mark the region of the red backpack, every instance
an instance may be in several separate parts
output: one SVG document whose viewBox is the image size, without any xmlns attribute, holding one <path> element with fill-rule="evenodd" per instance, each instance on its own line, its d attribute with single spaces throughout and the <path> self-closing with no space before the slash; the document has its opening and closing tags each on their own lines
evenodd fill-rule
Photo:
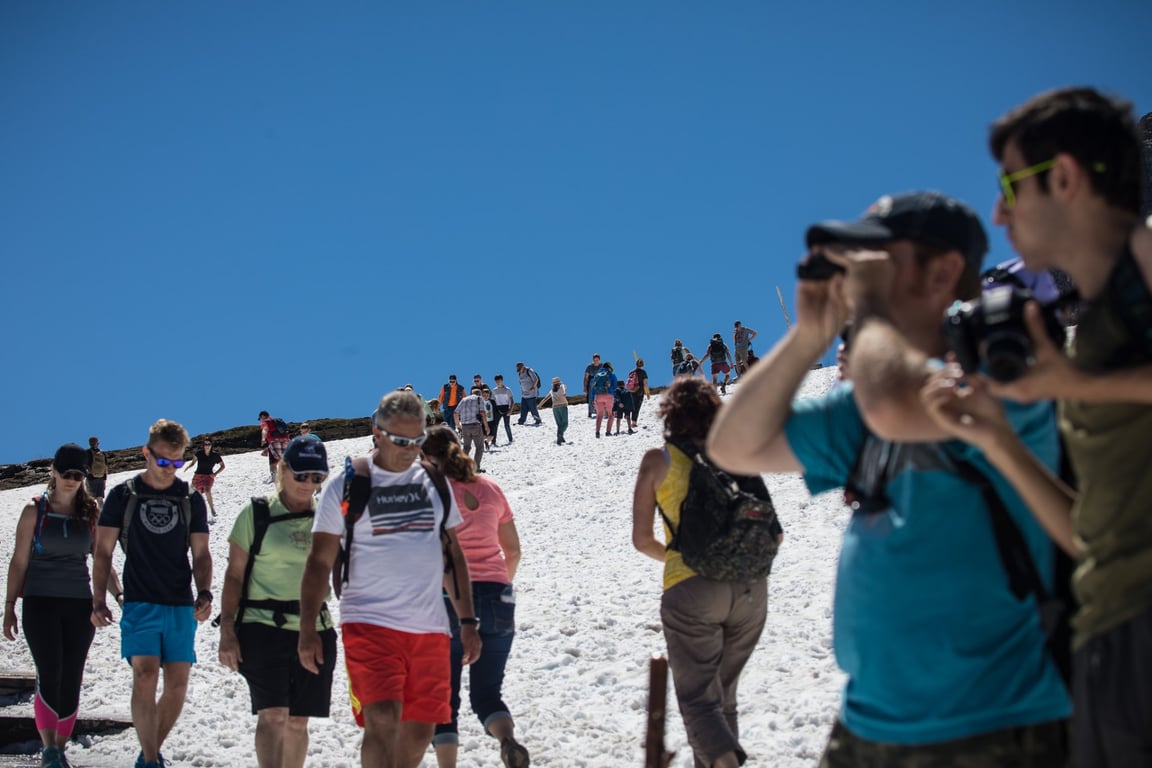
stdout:
<svg viewBox="0 0 1152 768">
<path fill-rule="evenodd" d="M 628 376 L 625 383 L 625 389 L 630 392 L 635 392 L 640 390 L 640 380 L 638 374 L 638 369 L 633 369 Z"/>
</svg>

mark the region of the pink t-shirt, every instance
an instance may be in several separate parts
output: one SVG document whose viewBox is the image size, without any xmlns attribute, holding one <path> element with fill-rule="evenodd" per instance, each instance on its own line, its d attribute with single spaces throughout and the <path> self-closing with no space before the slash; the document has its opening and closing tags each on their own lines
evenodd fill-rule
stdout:
<svg viewBox="0 0 1152 768">
<path fill-rule="evenodd" d="M 506 561 L 499 543 L 498 531 L 499 525 L 512 521 L 513 514 L 505 495 L 496 483 L 483 476 L 477 476 L 475 482 L 466 483 L 452 480 L 450 484 L 462 518 L 461 524 L 455 528 L 459 543 L 467 561 L 471 580 L 504 583 L 510 582 Z"/>
</svg>

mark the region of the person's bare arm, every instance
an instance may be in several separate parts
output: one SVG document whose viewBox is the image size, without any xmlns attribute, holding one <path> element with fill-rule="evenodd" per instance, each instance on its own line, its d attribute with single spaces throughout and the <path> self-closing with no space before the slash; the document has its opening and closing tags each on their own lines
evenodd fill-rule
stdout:
<svg viewBox="0 0 1152 768">
<path fill-rule="evenodd" d="M 849 315 L 843 292 L 844 275 L 836 275 L 826 281 L 801 281 L 797 288 L 797 322 L 766 356 L 742 376 L 740 386 L 720 409 L 709 433 L 707 453 L 716 464 L 725 470 L 742 474 L 800 471 L 802 467 L 789 446 L 783 430 L 792 409 L 792 402 L 805 376 L 836 337 Z"/>
<path fill-rule="evenodd" d="M 121 529 L 118 527 L 102 526 L 97 525 L 96 538 L 93 553 L 92 580 L 93 602 L 92 622 L 97 628 L 112 624 L 113 616 L 106 603 L 108 583 L 112 566 L 113 551 L 119 539 Z"/>
<path fill-rule="evenodd" d="M 455 564 L 455 574 L 446 573 L 444 577 L 444 588 L 450 599 L 458 617 L 475 619 L 476 615 L 471 590 L 471 582 L 466 560 L 460 547 L 454 530 L 450 529 L 447 532 L 449 555 Z M 469 665 L 479 658 L 482 646 L 478 626 L 475 622 L 467 623 L 461 622 L 461 641 L 463 648 L 462 665 Z"/>
<path fill-rule="evenodd" d="M 301 665 L 311 673 L 317 674 L 324 663 L 322 644 L 315 626 L 323 603 L 328 593 L 329 581 L 340 550 L 342 535 L 314 532 L 301 583 L 300 608 L 300 631 L 298 645 L 298 653 Z"/>
<path fill-rule="evenodd" d="M 634 489 L 632 516 L 632 544 L 638 551 L 656 560 L 664 562 L 666 548 L 665 544 L 657 539 L 654 532 L 656 501 L 656 489 L 666 476 L 668 469 L 668 459 L 663 450 L 653 449 L 646 452 L 641 462 Z"/>
<path fill-rule="evenodd" d="M 17 631 L 16 602 L 20 595 L 25 581 L 37 515 L 36 503 L 26 504 L 22 511 L 16 528 L 13 553 L 10 561 L 7 578 L 3 623 L 3 635 L 10 640 L 15 640 Z"/>
<path fill-rule="evenodd" d="M 513 581 L 521 559 L 521 545 L 514 519 L 507 522 L 501 523 L 498 527 L 497 533 L 499 543 L 504 556 L 508 571 L 509 582 Z"/>
<path fill-rule="evenodd" d="M 218 658 L 221 664 L 234 671 L 238 671 L 238 665 L 242 660 L 237 637 L 235 631 L 235 619 L 242 590 L 243 576 L 246 569 L 249 553 L 234 542 L 229 542 L 229 558 L 225 573 L 220 606 L 220 637 L 218 651 Z"/>
<path fill-rule="evenodd" d="M 207 620 L 211 615 L 212 602 L 211 598 L 212 574 L 212 562 L 209 544 L 209 533 L 191 533 L 190 538 L 193 576 L 197 591 L 197 595 L 194 605 L 194 615 L 197 621 Z M 202 593 L 207 593 L 209 597 L 204 597 Z"/>
</svg>

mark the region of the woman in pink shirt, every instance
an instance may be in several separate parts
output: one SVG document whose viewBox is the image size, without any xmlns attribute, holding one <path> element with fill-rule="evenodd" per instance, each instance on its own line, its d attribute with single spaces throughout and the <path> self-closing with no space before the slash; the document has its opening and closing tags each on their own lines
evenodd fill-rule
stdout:
<svg viewBox="0 0 1152 768">
<path fill-rule="evenodd" d="M 425 458 L 440 469 L 449 479 L 462 519 L 455 531 L 468 565 L 476 616 L 483 645 L 481 657 L 470 666 L 470 702 L 486 732 L 500 741 L 502 763 L 511 768 L 525 768 L 530 765 L 528 751 L 514 739 L 514 721 L 501 694 L 505 669 L 515 632 L 515 598 L 512 582 L 521 556 L 519 538 L 508 501 L 496 482 L 477 474 L 474 462 L 463 450 L 455 432 L 443 426 L 430 428 L 423 449 Z M 462 655 L 458 618 L 447 598 L 445 602 L 453 627 L 452 650 L 452 722 L 437 725 L 434 743 L 439 768 L 455 768 L 457 755 Z"/>
</svg>

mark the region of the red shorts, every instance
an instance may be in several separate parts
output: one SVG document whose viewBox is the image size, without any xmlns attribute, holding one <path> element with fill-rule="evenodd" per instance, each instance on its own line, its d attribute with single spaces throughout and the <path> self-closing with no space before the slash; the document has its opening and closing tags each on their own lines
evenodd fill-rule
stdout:
<svg viewBox="0 0 1152 768">
<path fill-rule="evenodd" d="M 436 724 L 450 722 L 452 715 L 451 707 L 450 638 L 447 634 L 419 634 L 402 632 L 365 623 L 346 623 L 341 626 L 352 711 L 359 726 L 364 727 L 362 708 L 366 705 L 386 701 L 398 700 L 402 702 L 402 720 Z"/>
<path fill-rule="evenodd" d="M 211 490 L 214 484 L 214 474 L 200 474 L 198 473 L 193 475 L 192 484 L 193 489 L 202 493 Z"/>
<path fill-rule="evenodd" d="M 719 373 L 728 374 L 731 369 L 729 364 L 725 361 L 719 362 L 711 362 L 711 372 L 714 376 Z"/>
</svg>

